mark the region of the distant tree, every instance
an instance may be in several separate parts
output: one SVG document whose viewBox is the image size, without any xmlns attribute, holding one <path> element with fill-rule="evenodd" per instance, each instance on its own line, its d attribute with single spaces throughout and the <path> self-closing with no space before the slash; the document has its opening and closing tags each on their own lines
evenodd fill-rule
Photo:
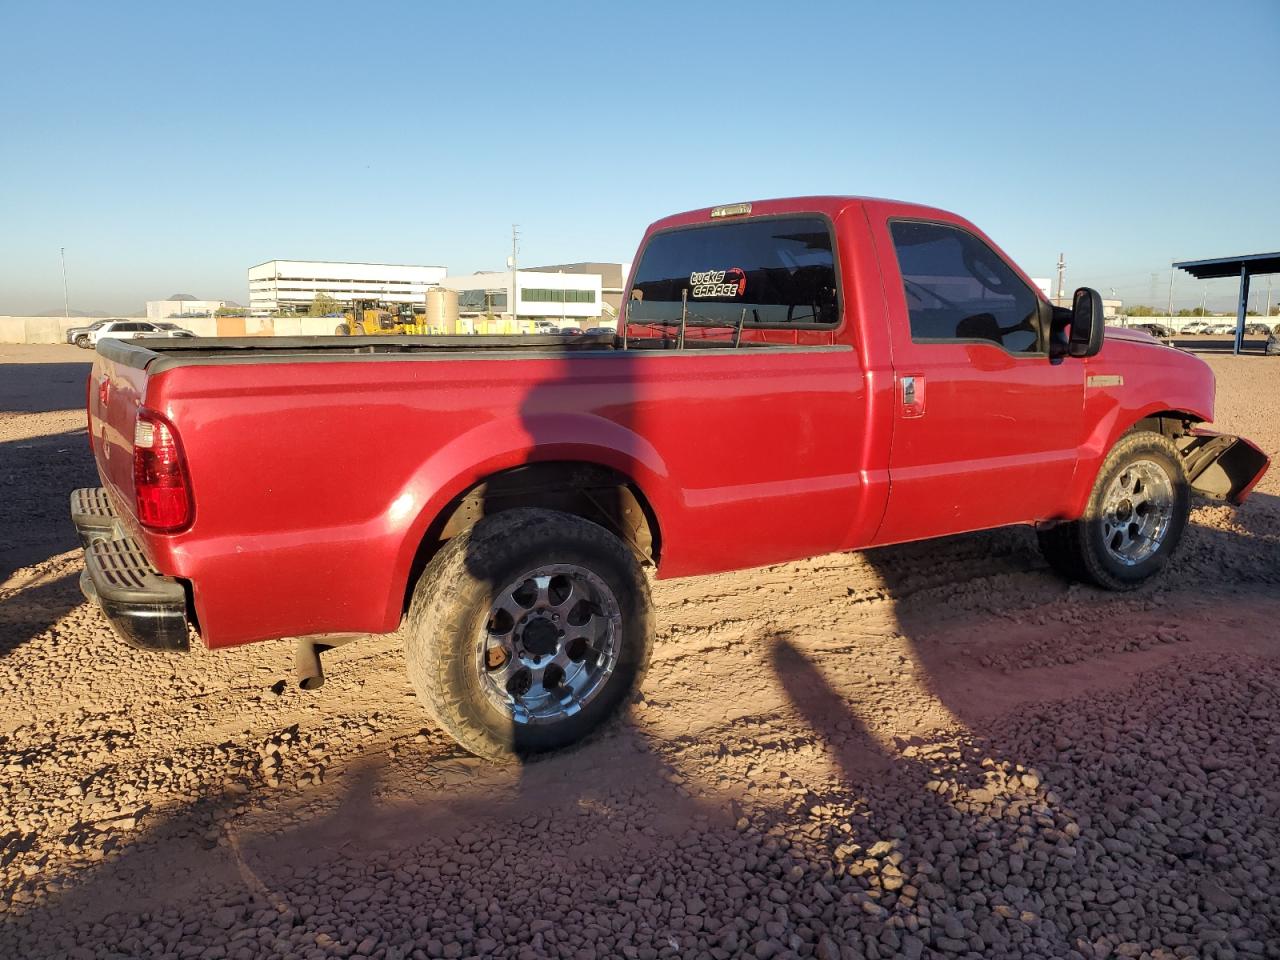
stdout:
<svg viewBox="0 0 1280 960">
<path fill-rule="evenodd" d="M 248 308 L 226 307 L 219 307 L 215 312 L 215 316 L 220 317 L 242 317 L 248 315 Z"/>
<path fill-rule="evenodd" d="M 1138 304 L 1127 307 L 1125 313 L 1131 317 L 1148 317 L 1152 316 L 1163 315 L 1163 311 L 1158 311 L 1154 308 L 1150 306 Z"/>
<path fill-rule="evenodd" d="M 335 299 L 328 295 L 323 293 L 317 293 L 314 298 L 308 312 L 310 317 L 321 317 L 333 313 L 339 312 L 339 303 Z"/>
</svg>

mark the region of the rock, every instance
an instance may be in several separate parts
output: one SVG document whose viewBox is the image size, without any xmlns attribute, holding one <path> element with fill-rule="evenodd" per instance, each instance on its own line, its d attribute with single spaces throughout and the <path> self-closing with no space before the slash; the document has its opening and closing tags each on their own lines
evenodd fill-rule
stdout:
<svg viewBox="0 0 1280 960">
<path fill-rule="evenodd" d="M 1239 905 L 1238 900 L 1213 881 L 1206 878 L 1200 881 L 1197 887 L 1197 891 L 1204 902 L 1219 911 L 1235 911 Z"/>
</svg>

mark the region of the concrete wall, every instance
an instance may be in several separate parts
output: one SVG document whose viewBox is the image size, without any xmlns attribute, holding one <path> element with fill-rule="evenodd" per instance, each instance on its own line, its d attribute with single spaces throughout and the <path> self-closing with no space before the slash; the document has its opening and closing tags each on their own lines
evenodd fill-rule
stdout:
<svg viewBox="0 0 1280 960">
<path fill-rule="evenodd" d="M 65 332 L 72 327 L 85 326 L 95 322 L 94 318 L 28 317 L 0 316 L 0 342 L 42 344 L 65 342 Z"/>
<path fill-rule="evenodd" d="M 305 336 L 332 335 L 341 319 L 329 317 L 261 318 L 211 317 L 207 318 L 186 318 L 174 321 L 201 337 L 231 336 Z M 93 318 L 30 317 L 0 316 L 0 343 L 48 344 L 65 342 L 65 331 L 72 327 L 87 326 L 94 322 Z"/>
</svg>

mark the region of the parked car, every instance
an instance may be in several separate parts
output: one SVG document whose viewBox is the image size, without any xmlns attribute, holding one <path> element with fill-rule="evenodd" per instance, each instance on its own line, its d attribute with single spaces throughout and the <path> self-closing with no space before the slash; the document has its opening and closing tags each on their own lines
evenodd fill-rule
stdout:
<svg viewBox="0 0 1280 960">
<path fill-rule="evenodd" d="M 187 338 L 196 336 L 193 332 L 172 323 L 135 320 L 108 320 L 94 326 L 79 334 L 73 342 L 78 346 L 86 348 L 96 345 L 98 341 L 105 338 L 118 339 L 153 338 Z"/>
<path fill-rule="evenodd" d="M 194 332 L 177 324 L 169 322 L 153 322 L 153 326 L 157 329 L 154 335 L 178 338 L 188 338 L 197 336 Z M 153 334 L 145 334 L 149 336 Z"/>
<path fill-rule="evenodd" d="M 1206 329 L 1206 334 L 1217 335 L 1233 334 L 1235 330 L 1235 322 L 1214 321 L 1210 323 Z"/>
<path fill-rule="evenodd" d="M 319 652 L 358 636 L 403 631 L 409 678 L 431 716 L 466 749 L 493 759 L 563 746 L 584 737 L 626 700 L 649 660 L 656 626 L 646 566 L 659 578 L 685 577 L 1015 524 L 1036 525 L 1042 551 L 1059 574 L 1117 591 L 1136 588 L 1170 563 L 1188 520 L 1191 492 L 1242 503 L 1269 464 L 1248 440 L 1214 433 L 1214 376 L 1203 360 L 1126 329 L 1104 330 L 1101 295 L 1081 287 L 1070 308 L 1056 307 L 974 224 L 938 208 L 865 198 L 807 197 L 695 210 L 655 222 L 643 237 L 625 298 L 627 339 L 478 336 L 465 347 L 423 339 L 365 345 L 327 336 L 238 347 L 101 339 L 88 385 L 89 438 L 104 487 L 76 490 L 70 508 L 85 549 L 84 587 L 123 639 L 146 649 L 187 650 L 192 629 L 209 649 L 293 636 L 299 682 L 311 688 L 323 681 Z"/>
<path fill-rule="evenodd" d="M 147 334 L 155 334 L 157 330 L 154 324 L 145 321 L 133 320 L 108 320 L 78 335 L 74 342 L 78 346 L 85 348 L 93 347 L 100 339 L 108 337 L 116 339 L 131 339 Z"/>
<path fill-rule="evenodd" d="M 1250 336 L 1260 336 L 1264 337 L 1268 336 L 1271 332 L 1270 328 L 1264 323 L 1260 322 L 1247 322 L 1244 327 L 1244 334 Z"/>
<path fill-rule="evenodd" d="M 1130 325 L 1130 329 L 1136 329 L 1143 330 L 1160 339 L 1167 339 L 1173 337 L 1173 330 L 1166 325 L 1154 322 L 1148 321 Z"/>
<path fill-rule="evenodd" d="M 584 334 L 584 332 L 582 328 L 575 326 L 565 326 L 559 328 L 558 332 L 560 335 L 573 336 L 580 336 Z"/>
<path fill-rule="evenodd" d="M 1186 335 L 1204 334 L 1209 326 L 1207 322 L 1198 320 L 1189 322 L 1182 327 L 1180 333 Z"/>
<path fill-rule="evenodd" d="M 88 325 L 69 328 L 66 332 L 66 342 L 69 344 L 76 344 L 79 338 L 99 329 L 106 324 L 114 321 L 106 319 L 102 319 Z"/>
<path fill-rule="evenodd" d="M 598 326 L 588 328 L 583 331 L 585 335 L 591 336 L 612 337 L 617 335 L 617 328 L 606 326 Z"/>
</svg>

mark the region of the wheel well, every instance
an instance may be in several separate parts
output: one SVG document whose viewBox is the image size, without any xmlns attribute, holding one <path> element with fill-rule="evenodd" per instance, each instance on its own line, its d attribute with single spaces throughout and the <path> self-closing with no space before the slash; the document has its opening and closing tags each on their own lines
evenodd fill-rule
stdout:
<svg viewBox="0 0 1280 960">
<path fill-rule="evenodd" d="M 659 530 L 653 510 L 641 491 L 627 476 L 609 468 L 586 462 L 554 461 L 523 465 L 489 476 L 454 499 L 431 523 L 416 554 L 406 592 L 406 606 L 422 570 L 444 543 L 475 525 L 481 518 L 512 509 L 538 507 L 574 514 L 606 528 L 630 546 L 645 565 L 657 564 L 660 549 Z"/>
<path fill-rule="evenodd" d="M 1154 413 L 1147 416 L 1136 422 L 1127 432 L 1147 431 L 1154 432 L 1173 440 L 1185 435 L 1193 425 L 1202 422 L 1200 417 L 1184 411 L 1173 410 Z"/>
</svg>

